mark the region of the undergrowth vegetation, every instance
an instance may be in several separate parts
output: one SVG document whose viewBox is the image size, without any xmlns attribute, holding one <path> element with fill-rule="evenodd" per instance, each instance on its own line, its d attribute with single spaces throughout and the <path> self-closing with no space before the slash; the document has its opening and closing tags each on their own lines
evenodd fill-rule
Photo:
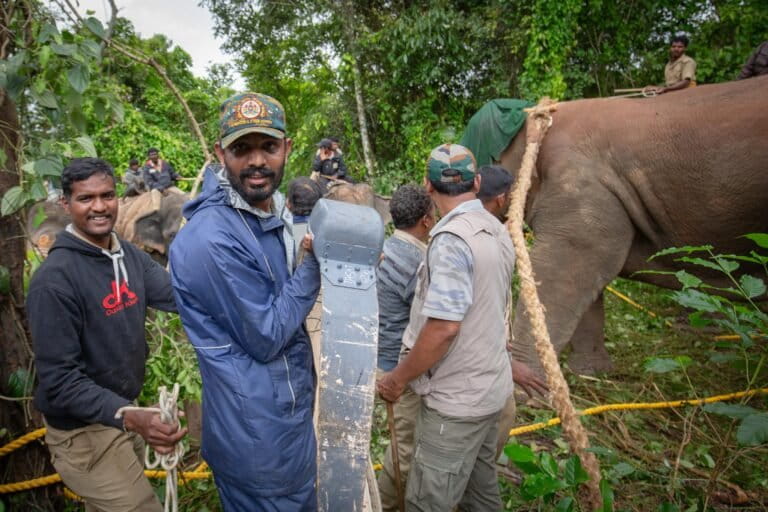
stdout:
<svg viewBox="0 0 768 512">
<path fill-rule="evenodd" d="M 676 257 L 691 265 L 691 272 L 681 271 L 674 274 L 684 288 L 673 292 L 635 281 L 617 279 L 610 286 L 645 307 L 644 311 L 610 293 L 605 294 L 606 344 L 615 365 L 611 372 L 594 378 L 566 372 L 577 409 L 612 403 L 655 402 L 702 398 L 768 386 L 767 352 L 768 317 L 753 300 L 764 293 L 768 274 L 768 235 L 750 235 L 756 249 L 744 255 L 720 255 L 708 246 L 668 249 L 656 257 Z M 590 434 L 591 448 L 602 464 L 604 511 L 628 511 L 699 512 L 721 510 L 768 510 L 768 395 L 757 394 L 705 405 L 643 410 L 621 410 L 582 418 Z M 512 438 L 501 459 L 500 480 L 505 510 L 575 512 L 578 508 L 579 485 L 587 479 L 578 459 L 570 453 L 559 426 Z M 148 405 L 156 399 L 158 386 L 179 382 L 184 400 L 200 401 L 201 385 L 196 359 L 176 315 L 155 312 L 147 321 L 147 335 L 151 350 L 141 402 Z M 213 480 L 194 480 L 180 487 L 180 511 L 216 511 L 221 509 Z M 372 462 L 381 462 L 389 440 L 384 406 L 376 405 L 371 442 Z M 519 425 L 552 419 L 552 410 L 520 396 Z M 721 274 L 727 284 L 716 288 L 701 281 L 691 273 L 696 266 Z M 188 447 L 184 470 L 193 470 L 201 461 L 197 441 Z M 153 481 L 159 496 L 164 494 L 164 480 Z"/>
</svg>

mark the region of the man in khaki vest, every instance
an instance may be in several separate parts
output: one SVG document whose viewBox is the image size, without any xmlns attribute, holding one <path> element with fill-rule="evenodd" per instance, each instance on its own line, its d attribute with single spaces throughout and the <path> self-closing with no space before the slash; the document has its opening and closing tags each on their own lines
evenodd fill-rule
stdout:
<svg viewBox="0 0 768 512">
<path fill-rule="evenodd" d="M 696 62 L 690 57 L 685 54 L 689 41 L 685 35 L 674 36 L 671 42 L 670 51 L 670 58 L 665 67 L 664 74 L 665 86 L 653 88 L 657 94 L 661 94 L 696 86 Z"/>
<path fill-rule="evenodd" d="M 514 249 L 505 227 L 475 198 L 480 185 L 475 158 L 467 148 L 453 144 L 444 144 L 433 150 L 427 163 L 426 187 L 442 216 L 432 231 L 425 264 L 420 269 L 408 327 L 403 336 L 404 351 L 397 366 L 377 382 L 378 391 L 385 400 L 396 401 L 408 385 L 422 398 L 416 429 L 414 453 L 406 491 L 406 509 L 410 511 L 446 511 L 458 506 L 463 510 L 496 511 L 502 508 L 494 462 L 500 413 L 513 389 L 511 370 L 505 344 L 505 312 L 514 264 Z"/>
</svg>

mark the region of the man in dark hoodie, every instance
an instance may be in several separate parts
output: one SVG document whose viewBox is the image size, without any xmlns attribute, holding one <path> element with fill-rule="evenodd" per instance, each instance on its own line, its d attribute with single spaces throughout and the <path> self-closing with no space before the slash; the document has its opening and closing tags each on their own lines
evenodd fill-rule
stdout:
<svg viewBox="0 0 768 512">
<path fill-rule="evenodd" d="M 316 481 L 316 444 L 312 421 L 314 389 L 312 353 L 304 321 L 316 300 L 320 285 L 319 264 L 307 242 L 303 261 L 296 267 L 296 246 L 291 229 L 291 218 L 279 189 L 292 141 L 286 134 L 284 107 L 276 99 L 259 93 L 241 93 L 230 98 L 220 106 L 219 139 L 214 148 L 223 169 L 206 172 L 202 194 L 183 208 L 188 221 L 172 243 L 170 254 L 172 280 L 183 324 L 198 357 L 203 385 L 203 417 L 202 454 L 213 471 L 224 511 L 252 511 L 311 512 L 317 510 Z"/>
<path fill-rule="evenodd" d="M 27 301 L 27 308 L 34 349 L 38 380 L 34 404 L 43 414 L 47 426 L 46 439 L 54 466 L 67 486 L 85 499 L 87 510 L 110 511 L 161 511 L 162 507 L 143 472 L 144 441 L 161 453 L 170 453 L 187 431 L 178 425 L 162 424 L 159 414 L 145 411 L 126 411 L 121 420 L 116 418 L 117 411 L 135 401 L 142 387 L 148 350 L 145 338 L 144 322 L 148 306 L 167 311 L 176 311 L 168 274 L 144 252 L 116 236 L 112 230 L 117 217 L 118 204 L 113 170 L 107 162 L 94 158 L 77 158 L 62 172 L 63 206 L 73 221 L 57 237 L 49 255 L 31 279 Z"/>
</svg>

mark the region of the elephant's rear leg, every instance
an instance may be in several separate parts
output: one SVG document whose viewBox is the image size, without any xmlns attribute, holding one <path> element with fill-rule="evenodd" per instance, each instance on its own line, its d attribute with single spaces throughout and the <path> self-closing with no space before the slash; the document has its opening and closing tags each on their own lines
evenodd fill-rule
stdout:
<svg viewBox="0 0 768 512">
<path fill-rule="evenodd" d="M 611 360 L 604 343 L 605 338 L 604 331 L 605 320 L 604 311 L 603 292 L 598 297 L 587 310 L 582 317 L 570 341 L 572 351 L 568 358 L 568 365 L 572 371 L 578 374 L 590 375 L 595 373 L 606 372 L 612 369 Z"/>
</svg>

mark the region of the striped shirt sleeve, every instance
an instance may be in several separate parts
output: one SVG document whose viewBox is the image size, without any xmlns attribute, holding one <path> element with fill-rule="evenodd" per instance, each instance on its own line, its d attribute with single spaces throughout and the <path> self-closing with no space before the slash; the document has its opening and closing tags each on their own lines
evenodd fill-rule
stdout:
<svg viewBox="0 0 768 512">
<path fill-rule="evenodd" d="M 426 317 L 454 321 L 461 321 L 472 303 L 473 297 L 472 283 L 473 277 L 473 260 L 471 250 L 464 240 L 454 234 L 445 232 L 438 234 L 433 240 L 429 250 L 428 261 L 430 278 L 422 312 Z"/>
</svg>

